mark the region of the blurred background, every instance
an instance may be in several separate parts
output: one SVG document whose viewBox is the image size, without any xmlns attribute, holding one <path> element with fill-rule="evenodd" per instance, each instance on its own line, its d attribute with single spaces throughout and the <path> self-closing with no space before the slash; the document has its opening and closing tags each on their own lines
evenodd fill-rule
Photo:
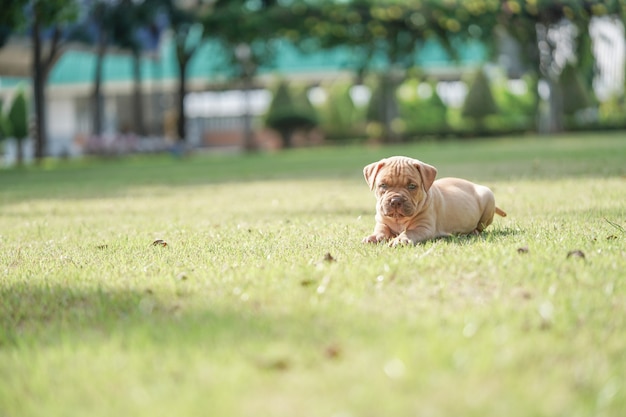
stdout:
<svg viewBox="0 0 626 417">
<path fill-rule="evenodd" d="M 376 143 L 480 137 L 529 132 L 550 133 L 579 130 L 625 129 L 626 113 L 624 100 L 626 0 L 89 0 L 2 0 L 0 15 L 0 147 L 6 165 L 40 160 L 46 158 L 170 151 L 179 153 L 194 149 L 250 151 L 339 143 Z"/>
</svg>

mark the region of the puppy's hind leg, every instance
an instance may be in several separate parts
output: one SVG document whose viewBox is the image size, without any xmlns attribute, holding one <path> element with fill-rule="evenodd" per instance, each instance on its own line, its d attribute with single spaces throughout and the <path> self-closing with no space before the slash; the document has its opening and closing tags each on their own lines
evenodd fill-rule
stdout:
<svg viewBox="0 0 626 417">
<path fill-rule="evenodd" d="M 495 199 L 492 194 L 487 196 L 486 201 L 485 208 L 484 206 L 483 212 L 475 230 L 474 231 L 475 234 L 479 234 L 481 232 L 493 222 L 493 218 L 496 211 L 495 203 Z"/>
</svg>

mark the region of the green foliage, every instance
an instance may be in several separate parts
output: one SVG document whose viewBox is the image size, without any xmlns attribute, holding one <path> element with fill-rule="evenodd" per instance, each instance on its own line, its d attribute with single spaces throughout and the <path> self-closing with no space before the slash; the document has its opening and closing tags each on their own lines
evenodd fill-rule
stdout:
<svg viewBox="0 0 626 417">
<path fill-rule="evenodd" d="M 398 83 L 389 73 L 383 73 L 374 77 L 370 100 L 366 109 L 366 133 L 373 140 L 392 141 L 400 135 L 404 134 L 406 127 L 403 120 L 399 116 L 399 112 L 396 94 Z"/>
<path fill-rule="evenodd" d="M 487 124 L 489 128 L 498 131 L 533 129 L 534 125 L 536 102 L 536 95 L 532 91 L 535 82 L 528 77 L 518 80 L 523 83 L 524 88 L 524 92 L 512 92 L 508 82 L 509 80 L 503 75 L 495 80 L 492 86 L 492 90 L 498 111 L 497 115 L 491 117 Z"/>
<path fill-rule="evenodd" d="M 591 95 L 576 68 L 570 63 L 568 63 L 563 70 L 559 80 L 563 94 L 563 110 L 566 115 L 572 115 L 578 111 L 589 107 L 593 105 L 593 101 Z"/>
<path fill-rule="evenodd" d="M 477 71 L 469 85 L 469 89 L 462 108 L 462 115 L 473 119 L 479 123 L 487 116 L 498 112 L 498 108 L 493 97 L 489 80 L 484 71 L 481 69 Z"/>
<path fill-rule="evenodd" d="M 15 96 L 9 109 L 8 118 L 11 128 L 11 134 L 19 143 L 29 135 L 28 111 L 28 105 L 25 92 L 23 88 L 20 88 Z"/>
<path fill-rule="evenodd" d="M 67 24 L 75 21 L 79 14 L 79 6 L 77 0 L 35 0 L 31 2 L 34 11 L 42 27 L 66 25 Z"/>
<path fill-rule="evenodd" d="M 0 48 L 4 45 L 14 31 L 22 29 L 26 22 L 24 11 L 28 0 L 3 0 L 0 9 Z"/>
<path fill-rule="evenodd" d="M 242 0 L 218 0 L 209 5 L 207 12 L 202 19 L 207 35 L 221 43 L 222 51 L 237 77 L 252 76 L 260 66 L 270 67 L 273 62 L 274 56 L 274 44 L 279 37 L 287 35 L 288 27 L 301 20 L 289 13 L 291 6 L 278 6 L 275 1 L 263 1 L 253 2 Z M 242 47 L 246 48 L 243 57 L 240 51 Z"/>
<path fill-rule="evenodd" d="M 619 97 L 614 95 L 599 104 L 599 120 L 601 125 L 606 126 L 619 126 L 626 127 L 626 108 L 623 97 Z"/>
<path fill-rule="evenodd" d="M 322 104 L 320 110 L 321 126 L 325 133 L 328 139 L 349 139 L 362 134 L 363 124 L 363 114 L 361 110 L 357 109 L 350 94 L 351 84 L 342 82 L 335 82 L 325 86 L 325 91 L 327 95 L 326 101 Z"/>
<path fill-rule="evenodd" d="M 291 137 L 294 132 L 298 130 L 307 130 L 317 125 L 317 116 L 314 108 L 307 97 L 305 89 L 297 89 L 291 90 L 287 82 L 281 81 L 278 85 L 275 91 L 267 113 L 265 117 L 265 121 L 266 125 L 278 131 L 281 135 L 283 139 L 283 143 L 285 147 L 291 147 Z"/>
<path fill-rule="evenodd" d="M 366 120 L 369 122 L 384 123 L 385 119 L 384 114 L 383 99 L 384 101 L 383 92 L 383 83 L 377 81 L 371 89 L 371 95 L 366 110 Z"/>
<path fill-rule="evenodd" d="M 448 108 L 442 100 L 436 90 L 436 85 L 434 82 L 428 83 L 423 82 L 416 78 L 410 78 L 401 85 L 398 90 L 398 99 L 400 114 L 404 121 L 406 126 L 406 130 L 408 134 L 433 133 L 445 133 L 448 129 L 448 125 L 447 118 Z"/>
<path fill-rule="evenodd" d="M 1 98 L 0 99 L 0 141 L 1 141 L 11 136 L 11 129 L 7 116 L 6 116 L 4 111 L 3 104 L 4 104 Z"/>
<path fill-rule="evenodd" d="M 459 38 L 490 40 L 491 29 L 496 25 L 495 13 L 500 6 L 498 0 L 480 0 L 476 1 L 452 0 L 399 1 L 395 0 L 356 0 L 345 2 L 327 1 L 315 6 L 308 6 L 304 27 L 299 30 L 306 39 L 314 38 L 314 43 L 324 47 L 334 47 L 338 45 L 347 45 L 354 49 L 353 63 L 362 70 L 372 69 L 373 56 L 383 59 L 385 67 L 408 67 L 413 65 L 417 54 L 426 40 L 437 39 L 453 57 L 455 53 L 454 43 Z"/>
<path fill-rule="evenodd" d="M 366 120 L 369 122 L 381 123 L 382 124 L 386 123 L 390 117 L 393 118 L 398 113 L 397 108 L 396 91 L 398 87 L 398 83 L 390 78 L 386 73 L 373 78 L 371 89 L 371 96 L 366 109 Z"/>
</svg>

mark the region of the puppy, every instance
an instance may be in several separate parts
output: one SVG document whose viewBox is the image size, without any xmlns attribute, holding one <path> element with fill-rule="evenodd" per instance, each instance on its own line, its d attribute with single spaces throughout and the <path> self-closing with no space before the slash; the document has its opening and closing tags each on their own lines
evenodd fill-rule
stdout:
<svg viewBox="0 0 626 417">
<path fill-rule="evenodd" d="M 436 168 L 418 160 L 402 156 L 395 156 L 367 165 L 363 171 L 365 179 L 377 198 L 374 233 L 362 240 L 366 243 L 376 243 L 388 240 L 390 246 L 413 244 L 436 238 L 459 234 L 479 233 L 493 222 L 494 212 L 503 217 L 507 214 L 495 206 L 495 198 L 490 188 L 457 178 L 445 178 L 434 181 L 437 173 Z"/>
</svg>

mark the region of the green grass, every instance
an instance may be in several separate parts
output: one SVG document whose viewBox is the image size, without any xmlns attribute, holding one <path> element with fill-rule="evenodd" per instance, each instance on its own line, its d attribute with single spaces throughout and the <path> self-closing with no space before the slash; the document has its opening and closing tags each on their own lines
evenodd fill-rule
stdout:
<svg viewBox="0 0 626 417">
<path fill-rule="evenodd" d="M 101 161 L 50 162 L 46 167 L 0 170 L 0 416 L 7 416 L 481 416 L 622 416 L 626 405 L 626 141 L 623 133 L 552 137 L 520 137 L 488 141 L 310 149 L 260 155 L 194 155 L 184 159 L 157 156 Z M 492 186 L 499 206 L 509 213 L 479 237 L 459 237 L 399 248 L 359 243 L 373 229 L 374 200 L 361 175 L 363 165 L 393 153 L 411 155 L 439 167 L 440 176 L 460 176 Z M 151 245 L 157 238 L 167 241 L 167 247 Z M 582 251 L 584 258 L 567 255 L 574 250 Z"/>
</svg>

